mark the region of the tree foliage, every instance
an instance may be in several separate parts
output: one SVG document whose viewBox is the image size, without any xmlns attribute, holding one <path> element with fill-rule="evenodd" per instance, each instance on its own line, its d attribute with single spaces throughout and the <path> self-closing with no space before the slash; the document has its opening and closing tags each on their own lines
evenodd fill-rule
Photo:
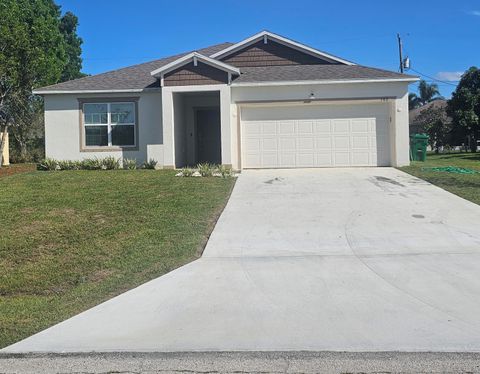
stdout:
<svg viewBox="0 0 480 374">
<path fill-rule="evenodd" d="M 67 61 L 61 77 L 61 81 L 71 80 L 85 76 L 81 71 L 82 66 L 81 47 L 83 40 L 77 35 L 78 19 L 72 12 L 66 12 L 60 21 L 60 30 L 65 40 L 65 48 Z"/>
<path fill-rule="evenodd" d="M 65 78 L 78 77 L 81 67 L 80 52 L 81 40 L 76 35 L 77 19 L 73 14 L 68 13 L 61 17 L 60 7 L 55 4 L 53 0 L 0 0 L 0 128 L 8 127 L 20 149 L 21 158 L 26 158 L 27 146 L 29 141 L 42 127 L 42 104 L 41 99 L 32 95 L 32 90 L 39 87 L 56 83 Z"/>
<path fill-rule="evenodd" d="M 477 146 L 477 141 L 480 140 L 480 70 L 476 67 L 472 67 L 463 74 L 457 87 L 448 103 L 447 112 L 452 117 L 454 125 L 462 128 L 470 139 L 470 147 L 472 152 L 476 152 Z"/>
<path fill-rule="evenodd" d="M 417 108 L 426 104 L 434 100 L 442 98 L 439 91 L 437 83 L 428 84 L 425 80 L 420 80 L 418 90 L 419 95 L 412 93 L 409 94 L 409 108 L 412 109 Z"/>
<path fill-rule="evenodd" d="M 451 127 L 451 122 L 448 117 L 444 106 L 436 106 L 431 105 L 421 111 L 416 120 L 417 123 L 422 125 L 422 127 L 429 136 L 429 142 L 432 147 L 438 153 L 441 146 L 448 145 L 450 137 Z"/>
</svg>

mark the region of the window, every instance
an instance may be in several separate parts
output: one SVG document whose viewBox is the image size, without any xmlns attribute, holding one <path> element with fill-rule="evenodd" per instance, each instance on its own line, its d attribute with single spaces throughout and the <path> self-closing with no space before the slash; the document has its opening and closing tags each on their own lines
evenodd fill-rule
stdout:
<svg viewBox="0 0 480 374">
<path fill-rule="evenodd" d="M 85 136 L 85 147 L 91 147 L 133 146 L 135 146 L 135 130 L 136 122 L 135 103 L 131 102 L 114 102 L 110 103 L 83 103 L 83 117 Z"/>
</svg>

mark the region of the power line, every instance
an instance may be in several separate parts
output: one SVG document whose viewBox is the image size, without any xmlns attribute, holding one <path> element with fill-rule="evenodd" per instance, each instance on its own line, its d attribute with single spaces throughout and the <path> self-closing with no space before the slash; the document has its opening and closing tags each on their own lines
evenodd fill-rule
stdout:
<svg viewBox="0 0 480 374">
<path fill-rule="evenodd" d="M 452 83 L 440 80 L 433 77 L 420 72 L 412 68 L 408 69 L 411 70 L 416 73 L 420 75 L 428 78 L 436 82 L 439 82 L 448 85 L 457 87 L 456 86 L 458 85 Z"/>
</svg>

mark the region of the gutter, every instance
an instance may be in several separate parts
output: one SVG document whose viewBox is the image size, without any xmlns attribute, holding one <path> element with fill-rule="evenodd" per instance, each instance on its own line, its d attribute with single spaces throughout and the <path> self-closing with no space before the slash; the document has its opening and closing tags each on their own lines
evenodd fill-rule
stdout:
<svg viewBox="0 0 480 374">
<path fill-rule="evenodd" d="M 333 84 L 340 84 L 363 83 L 383 83 L 406 82 L 414 82 L 419 81 L 420 78 L 415 77 L 413 78 L 397 78 L 375 79 L 364 79 L 342 80 L 316 80 L 294 81 L 275 81 L 253 82 L 236 83 L 234 82 L 230 85 L 233 87 L 246 87 L 269 86 L 275 86 L 316 85 L 322 84 L 326 85 Z"/>
<path fill-rule="evenodd" d="M 102 93 L 132 93 L 147 92 L 151 92 L 160 91 L 160 88 L 148 88 L 144 89 L 122 89 L 100 90 L 46 90 L 38 89 L 31 92 L 37 95 L 58 94 L 86 94 L 93 93 L 91 94 Z"/>
</svg>

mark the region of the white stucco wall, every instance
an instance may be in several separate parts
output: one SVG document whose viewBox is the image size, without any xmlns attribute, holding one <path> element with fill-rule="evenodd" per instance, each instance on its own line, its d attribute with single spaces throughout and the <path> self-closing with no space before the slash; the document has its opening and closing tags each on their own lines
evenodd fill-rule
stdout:
<svg viewBox="0 0 480 374">
<path fill-rule="evenodd" d="M 158 91 L 148 93 L 110 94 L 63 94 L 45 95 L 45 137 L 46 157 L 62 160 L 80 160 L 85 158 L 113 156 L 119 158 L 135 158 L 139 163 L 149 158 L 155 158 L 159 163 L 163 163 L 163 152 L 159 151 L 163 148 L 162 115 L 161 95 Z M 118 97 L 139 97 L 137 118 L 138 126 L 138 150 L 110 151 L 106 150 L 98 152 L 80 151 L 80 131 L 79 98 L 116 98 Z"/>
<path fill-rule="evenodd" d="M 389 98 L 384 104 L 389 106 L 391 116 L 390 131 L 391 143 L 391 158 L 393 166 L 400 166 L 409 164 L 408 95 L 408 81 L 394 83 L 364 83 L 270 86 L 257 86 L 253 87 L 220 85 L 198 86 L 164 87 L 161 92 L 128 93 L 122 94 L 85 94 L 81 95 L 67 94 L 45 95 L 46 156 L 51 158 L 77 160 L 83 158 L 113 156 L 119 158 L 134 158 L 141 162 L 151 157 L 167 167 L 172 167 L 177 157 L 191 162 L 194 150 L 188 136 L 185 143 L 186 149 L 175 151 L 174 93 L 215 91 L 220 95 L 221 125 L 222 164 L 230 164 L 235 168 L 240 168 L 239 130 L 237 114 L 237 108 L 247 102 L 299 101 L 309 99 L 312 93 L 316 99 L 374 99 Z M 87 152 L 80 152 L 79 99 L 104 97 L 139 97 L 137 114 L 139 129 L 138 150 Z M 185 136 L 191 132 L 193 125 L 193 117 L 184 112 L 182 122 L 186 124 L 186 129 L 177 129 L 177 135 Z M 207 98 L 205 103 L 196 103 L 186 97 L 182 106 L 209 105 L 216 99 Z"/>
<path fill-rule="evenodd" d="M 230 110 L 232 128 L 232 166 L 237 169 L 240 165 L 240 153 L 238 146 L 240 134 L 238 129 L 237 106 L 246 105 L 247 102 L 267 102 L 308 100 L 313 92 L 314 99 L 340 99 L 344 100 L 353 99 L 387 99 L 384 104 L 390 106 L 391 120 L 390 126 L 391 144 L 391 160 L 392 166 L 401 166 L 409 164 L 409 140 L 408 117 L 408 82 L 384 82 L 380 83 L 357 83 L 275 86 L 231 86 L 231 100 L 232 104 Z"/>
</svg>

